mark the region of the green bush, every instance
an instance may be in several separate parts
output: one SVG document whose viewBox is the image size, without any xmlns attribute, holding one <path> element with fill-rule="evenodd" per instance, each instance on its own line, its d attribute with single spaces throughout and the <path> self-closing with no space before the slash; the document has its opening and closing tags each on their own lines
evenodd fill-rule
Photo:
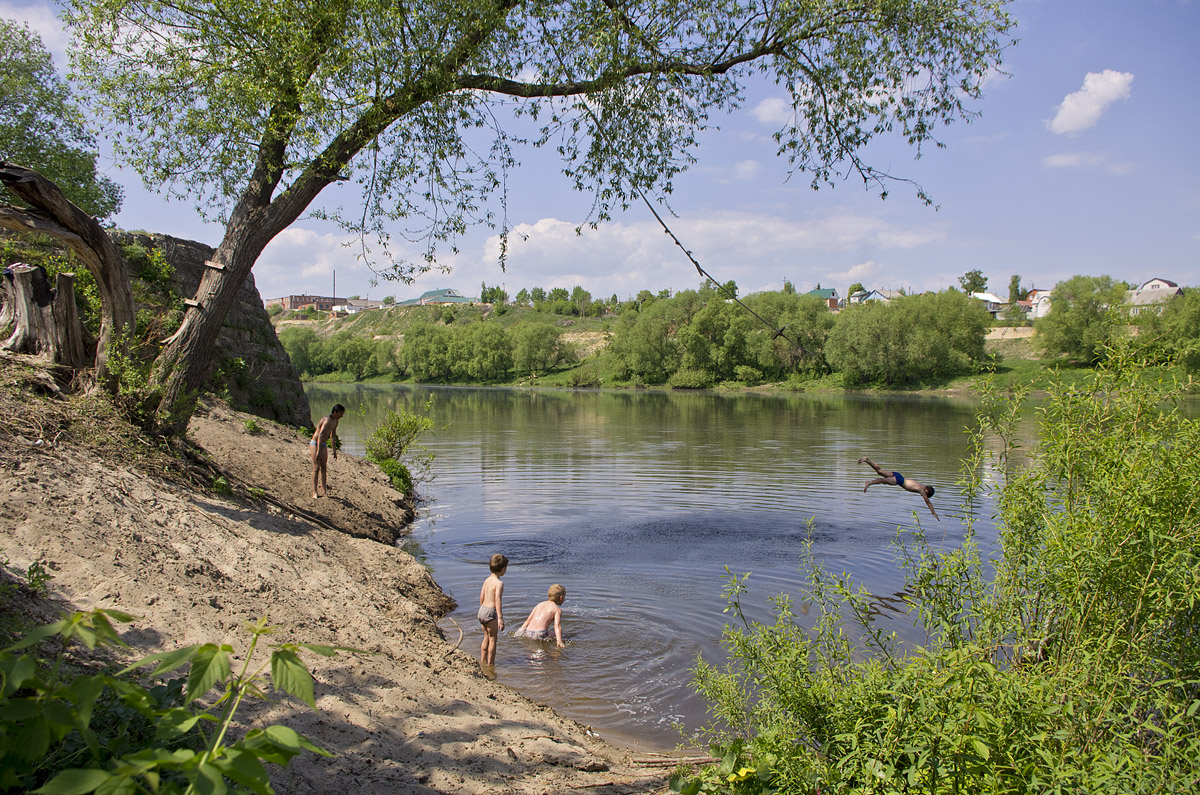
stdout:
<svg viewBox="0 0 1200 795">
<path fill-rule="evenodd" d="M 305 750 L 330 755 L 287 727 L 254 728 L 232 743 L 227 738 L 235 716 L 246 698 L 263 698 L 271 686 L 315 707 L 312 678 L 299 655 L 304 650 L 327 656 L 338 653 L 333 647 L 286 643 L 274 644 L 266 662 L 255 659 L 259 641 L 273 631 L 263 620 L 248 628 L 252 637 L 239 671 L 232 670 L 230 645 L 203 644 L 151 655 L 116 673 L 85 674 L 68 661 L 69 644 L 125 646 L 112 625 L 133 618 L 113 609 L 74 614 L 28 633 L 22 640 L 0 652 L 0 788 L 49 795 L 86 795 L 90 793 L 220 793 L 231 787 L 258 793 L 273 793 L 264 763 L 284 764 Z M 153 665 L 149 677 L 160 677 L 188 666 L 188 675 L 147 687 L 130 678 L 133 670 Z M 27 651 L 52 639 L 58 656 L 49 662 Z M 197 700 L 218 691 L 205 708 Z"/>
<path fill-rule="evenodd" d="M 672 389 L 703 389 L 711 387 L 714 381 L 713 375 L 709 372 L 695 369 L 685 368 L 677 371 L 670 376 L 667 383 Z"/>
<path fill-rule="evenodd" d="M 905 647 L 872 616 L 872 596 L 819 566 L 808 547 L 803 561 L 808 583 L 802 594 L 775 596 L 773 622 L 750 621 L 741 608 L 747 576 L 729 576 L 727 611 L 736 619 L 722 634 L 729 659 L 722 668 L 697 660 L 693 683 L 709 702 L 712 721 L 701 733 L 720 744 L 744 737 L 746 759 L 781 792 L 941 793 L 1120 792 L 1191 792 L 1200 787 L 1200 538 L 1193 508 L 1200 503 L 1200 423 L 1180 413 L 1177 393 L 1138 377 L 1141 364 L 1122 351 L 1112 351 L 1090 386 L 1056 385 L 1041 408 L 1037 449 L 1021 449 L 1016 431 L 1024 395 L 987 391 L 962 481 L 968 533 L 957 548 L 927 542 L 919 525 L 899 537 L 913 616 L 927 636 L 922 646 Z M 989 558 L 975 538 L 973 520 L 984 488 L 995 489 L 1001 551 Z M 694 785 L 705 777 L 683 777 L 678 787 Z M 792 606 L 805 604 L 805 618 Z"/>
<path fill-rule="evenodd" d="M 425 404 L 422 414 L 402 408 L 398 411 L 388 411 L 382 418 L 380 424 L 367 438 L 364 446 L 367 459 L 377 464 L 401 493 L 411 497 L 414 493 L 415 484 L 423 480 L 432 463 L 432 455 L 419 444 L 420 437 L 435 426 L 430 415 L 432 407 L 432 397 Z"/>
<path fill-rule="evenodd" d="M 384 459 L 376 462 L 385 475 L 390 479 L 394 489 L 407 496 L 412 496 L 414 487 L 411 474 L 405 465 L 394 459 Z"/>
</svg>

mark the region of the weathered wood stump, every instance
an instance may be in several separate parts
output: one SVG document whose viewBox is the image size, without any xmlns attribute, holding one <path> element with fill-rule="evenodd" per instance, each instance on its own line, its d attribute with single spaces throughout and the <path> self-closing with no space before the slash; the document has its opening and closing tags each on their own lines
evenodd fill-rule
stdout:
<svg viewBox="0 0 1200 795">
<path fill-rule="evenodd" d="M 58 274 L 53 290 L 43 267 L 18 264 L 4 270 L 0 283 L 0 333 L 11 331 L 0 345 L 3 350 L 39 356 L 73 369 L 80 369 L 91 365 L 91 357 L 75 302 L 74 275 L 67 273 Z"/>
</svg>

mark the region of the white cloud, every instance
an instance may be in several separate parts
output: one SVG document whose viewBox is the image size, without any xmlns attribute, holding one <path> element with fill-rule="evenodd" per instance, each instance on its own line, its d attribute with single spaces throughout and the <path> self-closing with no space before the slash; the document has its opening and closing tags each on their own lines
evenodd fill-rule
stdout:
<svg viewBox="0 0 1200 795">
<path fill-rule="evenodd" d="M 43 43 L 52 56 L 58 70 L 65 71 L 67 64 L 66 50 L 70 39 L 69 31 L 58 17 L 56 8 L 53 4 L 45 3 L 19 4 L 0 0 L 0 17 L 25 23 L 41 37 Z"/>
<path fill-rule="evenodd" d="M 1060 153 L 1047 156 L 1042 161 L 1043 165 L 1049 168 L 1067 168 L 1100 169 L 1116 174 L 1129 174 L 1132 170 L 1132 166 L 1126 163 L 1118 163 L 1113 161 L 1109 155 L 1095 152 L 1075 152 L 1073 153 Z"/>
<path fill-rule="evenodd" d="M 360 256 L 361 248 L 355 235 L 323 233 L 299 227 L 293 227 L 283 231 L 270 242 L 255 264 L 253 274 L 260 293 L 265 299 L 293 294 L 328 294 L 333 288 L 335 270 L 339 296 L 367 294 L 373 273 Z M 379 295 L 389 294 L 379 289 Z"/>
<path fill-rule="evenodd" d="M 720 281 L 735 280 L 744 293 L 780 286 L 784 277 L 799 285 L 820 281 L 831 284 L 861 280 L 829 266 L 830 258 L 843 261 L 856 256 L 855 251 L 909 249 L 942 240 L 945 234 L 939 228 L 899 226 L 874 217 L 838 211 L 798 222 L 777 216 L 736 211 L 719 211 L 703 217 L 667 220 L 672 229 L 705 270 Z M 574 224 L 547 217 L 533 224 L 519 225 L 510 241 L 507 272 L 501 275 L 495 264 L 499 253 L 499 236 L 490 236 L 478 261 L 456 263 L 453 278 L 457 284 L 504 283 L 511 293 L 522 287 L 572 287 L 578 284 L 596 294 L 630 296 L 643 289 L 695 287 L 702 279 L 685 255 L 655 222 L 611 223 L 576 234 Z M 860 268 L 875 267 L 868 262 Z"/>
<path fill-rule="evenodd" d="M 750 111 L 754 118 L 761 123 L 770 124 L 784 124 L 789 122 L 794 114 L 794 110 L 790 102 L 785 98 L 772 97 L 761 101 Z"/>
<path fill-rule="evenodd" d="M 737 179 L 743 181 L 749 181 L 754 179 L 761 171 L 761 164 L 755 160 L 743 160 L 733 165 L 733 176 Z"/>
<path fill-rule="evenodd" d="M 1088 73 L 1085 77 L 1082 89 L 1066 96 L 1060 105 L 1054 118 L 1047 123 L 1048 130 L 1057 134 L 1080 132 L 1093 127 L 1111 104 L 1119 100 L 1127 99 L 1131 93 L 1130 87 L 1134 77 L 1133 73 L 1118 72 L 1114 70 L 1105 70 L 1099 73 Z"/>
</svg>

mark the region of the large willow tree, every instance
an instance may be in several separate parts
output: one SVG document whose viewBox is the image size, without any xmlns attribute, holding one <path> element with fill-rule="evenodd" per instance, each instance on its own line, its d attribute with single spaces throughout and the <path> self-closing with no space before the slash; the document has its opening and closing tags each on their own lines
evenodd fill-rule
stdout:
<svg viewBox="0 0 1200 795">
<path fill-rule="evenodd" d="M 209 352 L 234 295 L 268 242 L 297 219 L 330 183 L 353 179 L 362 189 L 347 212 L 323 211 L 366 235 L 396 230 L 424 244 L 424 258 L 389 261 L 387 273 L 405 279 L 435 263 L 436 247 L 476 223 L 507 227 L 487 207 L 516 161 L 516 145 L 552 146 L 561 156 L 568 184 L 595 197 L 593 221 L 601 221 L 650 185 L 665 191 L 689 161 L 699 133 L 712 114 L 738 108 L 747 79 L 763 74 L 789 92 L 795 113 L 777 134 L 780 155 L 819 185 L 852 173 L 883 192 L 890 177 L 861 160 L 862 149 L 878 134 L 897 133 L 917 147 L 933 141 L 938 125 L 969 117 L 984 78 L 997 67 L 1012 25 L 1002 0 L 442 0 L 67 0 L 69 22 L 76 35 L 73 63 L 115 136 L 116 151 L 152 185 L 193 200 L 225 223 L 225 234 L 179 331 L 159 357 L 160 416 L 178 428 L 209 366 Z"/>
</svg>

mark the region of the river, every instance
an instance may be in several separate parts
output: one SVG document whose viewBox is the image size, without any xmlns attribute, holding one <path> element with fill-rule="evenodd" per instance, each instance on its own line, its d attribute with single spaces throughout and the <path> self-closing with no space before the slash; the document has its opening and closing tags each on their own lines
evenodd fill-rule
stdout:
<svg viewBox="0 0 1200 795">
<path fill-rule="evenodd" d="M 936 545 L 960 542 L 966 529 L 957 485 L 975 409 L 972 401 L 914 396 L 799 395 L 504 389 L 308 384 L 306 390 L 314 412 L 325 413 L 337 401 L 349 408 L 340 430 L 346 452 L 361 454 L 364 429 L 374 428 L 383 412 L 400 407 L 420 410 L 430 396 L 437 429 L 427 437 L 435 478 L 419 487 L 426 501 L 405 547 L 429 566 L 439 584 L 460 606 L 443 625 L 451 641 L 463 630 L 462 648 L 477 656 L 481 633 L 475 613 L 490 554 L 500 551 L 512 561 L 504 580 L 506 629 L 499 641 L 496 669 L 499 680 L 591 727 L 610 740 L 647 748 L 670 748 L 705 721 L 705 704 L 687 685 L 697 655 L 720 662 L 725 572 L 750 573 L 747 603 L 754 618 L 769 618 L 768 597 L 801 592 L 800 552 L 810 534 L 816 558 L 830 570 L 844 572 L 875 594 L 893 595 L 904 587 L 893 544 L 898 528 L 919 520 Z M 564 649 L 509 636 L 555 581 L 567 587 L 563 624 L 569 645 Z M 873 471 L 856 462 L 861 455 L 936 487 L 937 522 L 918 496 L 892 486 L 862 487 Z M 978 508 L 976 529 L 986 543 L 995 538 L 989 504 Z M 906 616 L 886 613 L 877 619 L 909 639 L 915 634 Z M 336 461 L 329 475 L 336 489 Z"/>
</svg>

